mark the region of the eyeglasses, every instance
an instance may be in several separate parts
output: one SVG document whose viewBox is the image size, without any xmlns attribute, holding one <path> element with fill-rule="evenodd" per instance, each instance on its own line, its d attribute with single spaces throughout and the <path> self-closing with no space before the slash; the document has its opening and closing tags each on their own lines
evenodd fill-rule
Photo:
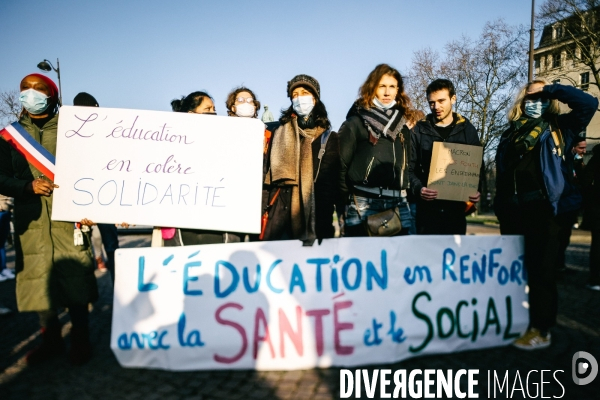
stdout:
<svg viewBox="0 0 600 400">
<path fill-rule="evenodd" d="M 236 100 L 239 103 L 247 103 L 251 104 L 254 103 L 254 99 L 251 97 L 246 97 L 248 98 L 242 97 L 237 97 Z"/>
</svg>

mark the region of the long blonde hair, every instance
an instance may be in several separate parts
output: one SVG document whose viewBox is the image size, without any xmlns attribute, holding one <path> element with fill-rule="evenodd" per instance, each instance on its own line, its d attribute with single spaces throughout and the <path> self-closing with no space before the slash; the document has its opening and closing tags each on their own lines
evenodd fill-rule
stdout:
<svg viewBox="0 0 600 400">
<path fill-rule="evenodd" d="M 548 86 L 549 82 L 541 78 L 536 78 L 522 87 L 518 93 L 516 97 L 512 107 L 507 115 L 508 122 L 516 121 L 521 117 L 523 113 L 522 108 L 526 94 L 527 90 L 529 86 L 536 83 L 540 83 Z M 554 99 L 550 99 L 550 104 L 545 113 L 560 114 L 560 109 L 559 105 L 558 100 Z"/>
</svg>

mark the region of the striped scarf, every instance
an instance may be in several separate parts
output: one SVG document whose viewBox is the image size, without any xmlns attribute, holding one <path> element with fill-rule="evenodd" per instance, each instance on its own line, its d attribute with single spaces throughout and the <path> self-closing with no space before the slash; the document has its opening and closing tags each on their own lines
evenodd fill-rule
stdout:
<svg viewBox="0 0 600 400">
<path fill-rule="evenodd" d="M 370 134 L 369 140 L 374 146 L 382 136 L 387 136 L 393 141 L 395 141 L 406 122 L 404 116 L 398 108 L 394 107 L 385 111 L 375 107 L 368 109 L 358 106 L 357 105 L 356 111 L 363 121 Z"/>
<path fill-rule="evenodd" d="M 512 135 L 512 140 L 515 146 L 515 150 L 518 155 L 522 155 L 532 150 L 537 143 L 541 135 L 549 126 L 549 121 L 541 117 L 535 119 L 531 119 L 524 116 L 518 120 L 512 122 L 512 128 L 514 132 Z"/>
</svg>

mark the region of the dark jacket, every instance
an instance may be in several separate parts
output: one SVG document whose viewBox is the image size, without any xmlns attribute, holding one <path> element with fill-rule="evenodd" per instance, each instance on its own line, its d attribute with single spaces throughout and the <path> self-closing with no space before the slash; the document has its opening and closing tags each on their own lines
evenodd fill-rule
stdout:
<svg viewBox="0 0 600 400">
<path fill-rule="evenodd" d="M 512 144 L 509 139 L 513 130 L 509 129 L 502 136 L 498 149 L 496 159 L 497 168 L 496 195 L 494 206 L 497 216 L 505 208 L 515 204 L 515 193 L 521 196 L 520 203 L 528 200 L 522 196 L 524 189 L 519 188 L 514 179 L 515 171 L 526 161 L 533 157 L 535 163 L 530 170 L 536 181 L 528 183 L 532 188 L 539 187 L 544 201 L 548 204 L 555 214 L 571 210 L 572 203 L 567 200 L 572 196 L 569 173 L 573 170 L 562 158 L 558 158 L 559 168 L 552 165 L 551 161 L 557 161 L 549 153 L 548 148 L 552 146 L 552 140 L 549 130 L 543 133 L 534 148 L 519 159 L 511 158 L 509 148 Z M 544 86 L 542 93 L 547 99 L 555 99 L 569 106 L 571 112 L 554 116 L 545 114 L 560 130 L 564 144 L 564 149 L 572 149 L 575 138 L 590 122 L 598 106 L 598 100 L 592 96 L 574 87 L 557 84 Z"/>
<path fill-rule="evenodd" d="M 476 129 L 467 119 L 456 113 L 453 113 L 455 124 L 454 128 L 445 140 L 438 134 L 434 127 L 432 114 L 430 114 L 424 119 L 418 122 L 413 129 L 411 140 L 411 155 L 409 167 L 410 181 L 411 190 L 416 197 L 420 198 L 421 189 L 427 185 L 429 174 L 434 142 L 443 142 L 463 144 L 477 146 L 482 146 Z M 482 163 L 480 178 L 480 189 L 483 176 L 484 168 Z"/>
<path fill-rule="evenodd" d="M 315 231 L 318 239 L 333 238 L 335 231 L 333 225 L 333 213 L 339 199 L 339 189 L 337 185 L 337 181 L 339 174 L 339 148 L 338 133 L 330 132 L 325 145 L 325 151 L 320 161 L 319 158 L 323 134 L 312 142 L 313 176 L 317 178 L 314 184 L 315 198 Z M 287 232 L 291 231 L 289 216 L 289 205 L 291 201 L 291 188 L 283 186 L 273 206 L 269 211 L 269 219 L 264 240 L 281 240 L 281 232 Z M 263 181 L 270 168 L 270 155 L 273 136 L 281 125 L 279 121 L 267 123 L 267 132 L 265 137 L 266 151 L 263 162 Z M 265 185 L 263 189 L 262 207 L 263 213 L 279 187 L 274 185 Z"/>
<path fill-rule="evenodd" d="M 98 295 L 91 251 L 88 234 L 84 246 L 74 246 L 74 228 L 73 222 L 52 221 L 51 217 L 53 196 L 47 197 L 30 194 L 25 191 L 25 187 L 34 179 L 42 175 L 36 168 L 29 164 L 23 156 L 4 140 L 0 138 L 0 193 L 14 197 L 14 213 L 17 282 L 16 291 L 19 311 L 40 311 L 76 305 L 85 305 L 96 300 Z M 26 114 L 18 121 L 29 134 L 52 154 L 56 154 L 58 114 L 39 129 Z"/>
<path fill-rule="evenodd" d="M 341 164 L 339 182 L 342 197 L 347 200 L 349 192 L 352 194 L 354 185 L 369 187 L 398 190 L 408 188 L 408 158 L 410 150 L 410 133 L 406 125 L 393 143 L 389 137 L 380 137 L 374 146 L 369 140 L 370 134 L 360 117 L 354 114 L 352 108 L 339 131 L 340 141 L 340 156 Z"/>
<path fill-rule="evenodd" d="M 596 145 L 593 150 L 594 154 L 579 177 L 579 181 L 581 185 L 585 200 L 584 213 L 584 223 L 592 230 L 600 230 L 600 145 Z"/>
</svg>

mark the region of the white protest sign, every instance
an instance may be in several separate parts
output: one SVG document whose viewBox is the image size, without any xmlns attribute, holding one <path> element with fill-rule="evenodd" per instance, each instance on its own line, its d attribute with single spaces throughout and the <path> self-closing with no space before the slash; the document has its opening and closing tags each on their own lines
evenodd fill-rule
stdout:
<svg viewBox="0 0 600 400">
<path fill-rule="evenodd" d="M 227 117 L 156 111 L 63 106 L 60 111 L 57 146 L 55 183 L 61 186 L 54 191 L 52 220 L 79 221 L 84 218 L 103 223 L 121 223 L 255 233 L 260 232 L 264 124 L 256 119 Z"/>
<path fill-rule="evenodd" d="M 454 143 L 440 142 L 434 142 L 427 186 L 428 189 L 434 189 L 438 191 L 437 199 L 461 201 L 468 201 L 470 195 L 474 195 L 478 191 L 478 187 L 480 178 L 480 170 L 483 158 L 483 148 L 480 146 L 474 146 Z"/>
<path fill-rule="evenodd" d="M 324 240 L 321 245 L 303 247 L 300 241 L 261 242 L 160 248 L 118 249 L 116 255 L 116 274 L 111 341 L 111 348 L 122 366 L 166 369 L 170 370 L 233 369 L 281 370 L 396 362 L 416 355 L 453 352 L 508 344 L 526 329 L 528 323 L 523 262 L 523 240 L 517 236 L 408 236 L 388 238 L 348 238 Z"/>
</svg>

